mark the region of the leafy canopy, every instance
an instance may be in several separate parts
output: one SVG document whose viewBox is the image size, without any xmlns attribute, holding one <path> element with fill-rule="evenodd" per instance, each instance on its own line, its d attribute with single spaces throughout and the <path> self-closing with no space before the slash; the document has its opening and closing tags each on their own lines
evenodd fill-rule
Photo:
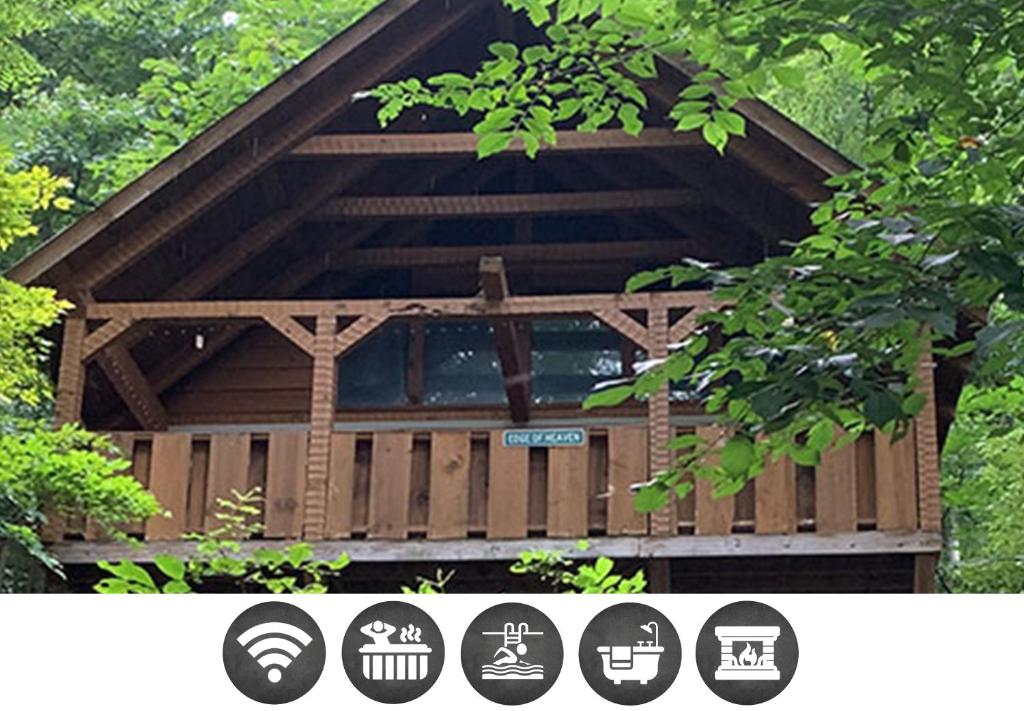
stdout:
<svg viewBox="0 0 1024 711">
<path fill-rule="evenodd" d="M 793 252 L 745 269 L 687 261 L 634 277 L 627 288 L 711 286 L 722 308 L 702 319 L 703 330 L 634 382 L 593 394 L 587 406 L 610 405 L 678 381 L 724 424 L 726 435 L 716 443 L 685 436 L 672 444 L 683 452 L 678 469 L 663 473 L 638 499 L 644 509 L 664 505 L 670 492 L 687 493 L 679 469 L 690 468 L 714 481 L 720 494 L 735 492 L 763 467 L 766 457 L 787 455 L 804 464 L 815 463 L 824 449 L 847 443 L 868 427 L 902 434 L 925 403 L 917 368 L 928 342 L 937 358 L 963 357 L 975 350 L 985 353 L 989 369 L 999 372 L 999 361 L 987 355 L 1024 326 L 1018 318 L 987 325 L 986 314 L 993 305 L 1024 307 L 1024 209 L 1020 204 L 1024 163 L 1024 95 L 1020 92 L 1024 55 L 1024 4 L 1009 2 L 802 0 L 502 0 L 544 30 L 545 42 L 521 47 L 507 41 L 490 45 L 491 56 L 472 73 L 408 79 L 374 88 L 384 126 L 412 106 L 432 106 L 475 117 L 481 158 L 509 148 L 517 138 L 529 156 L 556 140 L 556 126 L 588 131 L 614 125 L 633 135 L 643 130 L 643 112 L 650 104 L 644 81 L 657 77 L 662 58 L 685 63 L 693 74 L 667 115 L 678 131 L 697 131 L 721 153 L 747 133 L 740 102 L 769 92 L 806 91 L 803 79 L 806 67 L 838 64 L 861 79 L 873 102 L 888 102 L 886 115 L 864 128 L 863 166 L 827 182 L 834 195 L 814 209 L 815 235 L 789 235 Z M 725 345 L 711 349 L 709 333 L 721 332 Z"/>
</svg>

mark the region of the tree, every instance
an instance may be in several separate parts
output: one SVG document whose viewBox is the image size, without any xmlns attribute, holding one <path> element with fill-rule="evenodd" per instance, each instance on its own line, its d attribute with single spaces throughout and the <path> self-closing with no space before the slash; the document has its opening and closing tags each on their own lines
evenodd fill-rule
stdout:
<svg viewBox="0 0 1024 711">
<path fill-rule="evenodd" d="M 152 516 L 160 510 L 154 499 L 133 477 L 120 475 L 127 466 L 107 440 L 70 425 L 52 431 L 46 406 L 51 396 L 50 382 L 42 367 L 49 345 L 41 336 L 70 306 L 56 298 L 52 290 L 39 287 L 26 287 L 0 277 L 0 360 L 5 366 L 0 378 L 0 545 L 18 545 L 23 551 L 59 573 L 59 563 L 43 549 L 38 530 L 52 517 L 75 515 L 88 516 L 94 523 L 113 532 L 115 524 Z M 36 211 L 67 199 L 57 196 L 67 183 L 41 167 L 19 172 L 8 171 L 4 154 L 0 151 L 0 251 L 36 233 L 31 219 Z M 0 588 L 8 589 L 8 570 L 0 571 Z"/>
<path fill-rule="evenodd" d="M 374 88 L 382 126 L 414 106 L 433 106 L 476 117 L 480 158 L 505 150 L 518 138 L 529 156 L 556 139 L 557 125 L 589 131 L 612 124 L 634 135 L 644 130 L 640 112 L 649 104 L 640 81 L 656 77 L 658 55 L 695 64 L 693 78 L 669 114 L 678 131 L 697 131 L 721 153 L 747 130 L 736 104 L 769 91 L 800 90 L 806 65 L 840 65 L 863 79 L 865 91 L 877 103 L 899 97 L 891 115 L 864 127 L 863 167 L 827 182 L 834 195 L 814 210 L 815 235 L 792 235 L 793 252 L 747 268 L 722 268 L 689 260 L 634 277 L 627 288 L 637 291 L 657 284 L 710 286 L 724 308 L 701 319 L 726 334 L 724 346 L 711 351 L 705 333 L 697 333 L 659 365 L 632 382 L 593 394 L 588 406 L 613 404 L 654 391 L 670 380 L 684 383 L 725 426 L 728 435 L 713 443 L 691 436 L 676 439 L 680 466 L 662 474 L 637 500 L 646 510 L 664 505 L 670 492 L 688 493 L 679 473 L 686 468 L 713 480 L 720 495 L 735 492 L 763 468 L 766 456 L 788 455 L 799 463 L 816 464 L 825 448 L 844 445 L 870 427 L 901 435 L 924 405 L 916 365 L 927 347 L 940 359 L 981 353 L 989 374 L 1000 375 L 999 345 L 1024 327 L 1019 317 L 988 324 L 985 317 L 993 306 L 1024 307 L 1022 176 L 1024 137 L 1024 97 L 1019 90 L 1024 63 L 1024 5 L 1008 2 L 950 4 L 936 0 L 859 1 L 849 0 L 503 0 L 545 30 L 546 42 L 523 47 L 505 41 L 490 45 L 491 56 L 471 74 L 448 73 L 424 79 L 415 77 Z M 703 465 L 712 449 L 721 455 L 716 466 Z"/>
</svg>

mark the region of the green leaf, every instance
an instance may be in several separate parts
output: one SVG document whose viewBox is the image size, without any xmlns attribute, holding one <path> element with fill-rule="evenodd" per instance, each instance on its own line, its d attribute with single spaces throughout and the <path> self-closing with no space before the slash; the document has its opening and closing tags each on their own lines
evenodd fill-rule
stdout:
<svg viewBox="0 0 1024 711">
<path fill-rule="evenodd" d="M 502 59 L 513 60 L 517 58 L 518 54 L 518 48 L 515 44 L 507 42 L 496 42 L 488 45 L 488 50 L 494 55 Z"/>
<path fill-rule="evenodd" d="M 723 153 L 728 140 L 728 134 L 725 129 L 713 121 L 709 121 L 703 124 L 702 133 L 704 140 L 710 145 L 716 149 L 719 153 Z"/>
<path fill-rule="evenodd" d="M 744 117 L 737 113 L 726 111 L 715 111 L 713 114 L 714 121 L 719 124 L 730 134 L 741 136 L 745 136 L 746 124 Z"/>
<path fill-rule="evenodd" d="M 881 428 L 900 417 L 902 410 L 901 401 L 889 390 L 873 390 L 866 398 L 864 404 L 864 414 L 869 423 L 877 428 Z"/>
<path fill-rule="evenodd" d="M 635 509 L 640 512 L 651 512 L 663 508 L 668 502 L 668 492 L 662 488 L 653 486 L 644 486 L 639 489 L 634 498 Z"/>
<path fill-rule="evenodd" d="M 747 473 L 754 463 L 755 449 L 752 441 L 744 435 L 735 435 L 723 446 L 721 454 L 721 465 L 730 475 L 741 475 Z"/>
<path fill-rule="evenodd" d="M 501 152 L 507 149 L 514 138 L 514 134 L 510 132 L 500 132 L 496 133 L 492 133 L 482 136 L 477 145 L 477 153 L 478 159 L 483 159 Z"/>
<path fill-rule="evenodd" d="M 619 385 L 600 390 L 589 395 L 583 403 L 583 409 L 587 410 L 599 407 L 611 407 L 616 406 L 627 400 L 633 396 L 634 390 L 633 385 Z"/>
<path fill-rule="evenodd" d="M 159 554 L 154 557 L 154 563 L 159 571 L 173 580 L 178 581 L 183 579 L 185 572 L 185 563 L 180 559 L 174 556 L 166 554 Z"/>
<path fill-rule="evenodd" d="M 683 131 L 692 130 L 704 126 L 710 120 L 710 116 L 705 113 L 686 114 L 676 123 L 676 131 Z"/>
<path fill-rule="evenodd" d="M 644 127 L 644 122 L 639 118 L 640 112 L 639 107 L 633 104 L 624 104 L 620 109 L 618 113 L 618 117 L 623 127 L 624 132 L 632 136 L 639 136 Z"/>
<path fill-rule="evenodd" d="M 791 66 L 779 66 L 772 69 L 772 73 L 775 78 L 782 86 L 793 89 L 800 89 L 804 80 L 804 73 L 801 69 Z"/>
<path fill-rule="evenodd" d="M 823 451 L 831 444 L 834 433 L 834 424 L 828 419 L 817 422 L 810 430 L 807 439 L 807 443 L 809 447 L 819 452 Z"/>
</svg>

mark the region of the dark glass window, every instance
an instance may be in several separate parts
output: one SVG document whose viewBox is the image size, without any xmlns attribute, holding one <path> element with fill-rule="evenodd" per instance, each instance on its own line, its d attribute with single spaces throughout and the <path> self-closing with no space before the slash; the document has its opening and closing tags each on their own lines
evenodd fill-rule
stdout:
<svg viewBox="0 0 1024 711">
<path fill-rule="evenodd" d="M 409 327 L 404 323 L 396 322 L 383 325 L 342 357 L 340 364 L 339 383 L 339 405 L 344 408 L 382 408 L 407 405 L 406 377 L 408 357 Z"/>
<path fill-rule="evenodd" d="M 424 330 L 423 401 L 424 405 L 505 404 L 506 398 L 492 328 L 488 323 L 467 321 L 437 321 L 427 323 Z"/>
<path fill-rule="evenodd" d="M 622 376 L 621 336 L 594 319 L 538 320 L 532 324 L 532 337 L 531 341 L 533 368 L 532 394 L 534 403 L 580 403 L 599 382 Z"/>
</svg>

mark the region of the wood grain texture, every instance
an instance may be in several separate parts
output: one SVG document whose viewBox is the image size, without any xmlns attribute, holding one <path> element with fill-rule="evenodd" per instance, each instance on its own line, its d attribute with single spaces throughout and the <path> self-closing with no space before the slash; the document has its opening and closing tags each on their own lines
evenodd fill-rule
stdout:
<svg viewBox="0 0 1024 711">
<path fill-rule="evenodd" d="M 354 433 L 332 433 L 331 438 L 327 493 L 327 507 L 324 534 L 327 539 L 347 538 L 351 535 L 353 523 L 353 509 L 355 474 L 355 459 L 356 437 Z"/>
<path fill-rule="evenodd" d="M 694 494 L 695 517 L 695 534 L 700 535 L 725 535 L 731 533 L 734 516 L 734 497 L 714 498 L 713 493 L 713 484 L 704 477 L 696 477 Z M 697 434 L 708 441 L 713 441 L 720 436 L 721 432 L 717 427 L 697 427 Z"/>
<path fill-rule="evenodd" d="M 427 537 L 433 539 L 465 538 L 468 530 L 469 516 L 470 432 L 434 432 L 431 438 L 430 463 L 430 489 Z"/>
<path fill-rule="evenodd" d="M 648 479 L 647 430 L 641 427 L 615 427 L 609 429 L 608 438 L 609 455 L 608 466 L 609 493 L 607 531 L 609 535 L 643 534 L 647 532 L 647 516 L 637 511 L 635 505 L 635 495 L 629 490 L 632 484 L 643 482 Z"/>
<path fill-rule="evenodd" d="M 857 509 L 857 448 L 854 443 L 839 449 L 831 448 L 823 453 L 821 463 L 816 467 L 815 484 L 815 526 L 818 533 L 834 533 L 856 531 L 858 522 Z"/>
<path fill-rule="evenodd" d="M 514 539 L 525 538 L 527 533 L 528 505 L 529 449 L 522 447 L 503 447 L 501 431 L 490 432 L 489 471 L 487 513 L 487 537 L 494 539 L 510 538 Z"/>
<path fill-rule="evenodd" d="M 413 441 L 411 432 L 383 432 L 374 434 L 371 462 L 368 523 L 367 534 L 369 538 L 386 539 L 406 539 L 408 528 L 410 483 Z"/>
<path fill-rule="evenodd" d="M 914 432 L 912 428 L 908 435 L 894 443 L 886 434 L 875 432 L 875 457 L 877 528 L 882 531 L 903 530 L 913 530 L 917 528 L 916 475 L 916 460 Z"/>
<path fill-rule="evenodd" d="M 548 453 L 548 468 L 547 487 L 548 495 L 547 518 L 547 536 L 552 537 L 586 537 L 588 530 L 588 473 L 589 455 L 587 446 L 579 447 L 559 447 L 551 448 Z"/>
<path fill-rule="evenodd" d="M 185 531 L 188 494 L 192 456 L 191 438 L 190 434 L 172 433 L 158 433 L 153 436 L 149 482 L 149 488 L 160 503 L 169 513 L 170 517 L 154 516 L 145 523 L 145 539 L 150 540 L 172 540 L 180 538 Z"/>
<path fill-rule="evenodd" d="M 796 467 L 793 461 L 786 456 L 775 462 L 768 461 L 763 472 L 754 480 L 755 512 L 754 516 L 755 532 L 759 534 L 772 534 L 795 533 L 797 526 L 796 501 Z"/>
<path fill-rule="evenodd" d="M 215 517 L 218 510 L 217 499 L 234 500 L 232 492 L 245 493 L 248 488 L 251 442 L 250 434 L 213 434 L 210 440 L 208 470 L 206 480 L 205 515 L 203 526 L 206 531 L 214 530 L 223 524 Z"/>
<path fill-rule="evenodd" d="M 298 539 L 302 536 L 303 504 L 305 490 L 307 447 L 308 437 L 306 432 L 280 431 L 270 433 L 268 448 L 266 494 L 264 522 L 265 528 L 264 535 L 268 538 Z"/>
</svg>

